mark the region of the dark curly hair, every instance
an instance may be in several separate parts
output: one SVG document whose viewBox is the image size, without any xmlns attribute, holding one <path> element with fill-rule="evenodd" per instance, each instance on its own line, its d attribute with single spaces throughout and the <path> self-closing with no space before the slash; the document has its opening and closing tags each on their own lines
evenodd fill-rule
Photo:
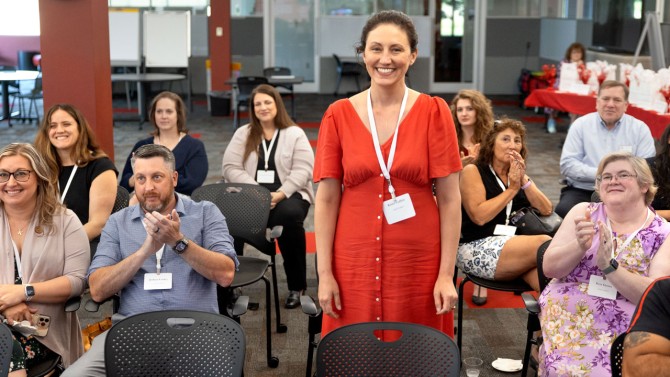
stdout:
<svg viewBox="0 0 670 377">
<path fill-rule="evenodd" d="M 409 43 L 411 52 L 417 52 L 418 40 L 418 35 L 412 19 L 402 12 L 394 10 L 385 10 L 373 14 L 367 21 L 362 30 L 360 41 L 356 45 L 356 52 L 360 54 L 365 50 L 368 34 L 378 26 L 382 24 L 392 24 L 397 26 L 404 31 L 407 36 Z"/>
<path fill-rule="evenodd" d="M 525 160 L 527 155 L 526 136 L 526 128 L 520 121 L 504 117 L 495 121 L 492 130 L 489 132 L 484 141 L 480 146 L 480 151 L 476 161 L 477 164 L 482 164 L 487 165 L 491 163 L 493 159 L 495 142 L 498 135 L 505 130 L 510 129 L 516 133 L 521 137 L 522 145 L 520 152 L 521 157 Z"/>
</svg>

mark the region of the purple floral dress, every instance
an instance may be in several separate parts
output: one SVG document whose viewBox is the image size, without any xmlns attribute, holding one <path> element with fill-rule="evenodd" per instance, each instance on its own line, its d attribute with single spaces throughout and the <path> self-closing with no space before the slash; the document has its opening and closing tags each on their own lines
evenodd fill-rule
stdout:
<svg viewBox="0 0 670 377">
<path fill-rule="evenodd" d="M 629 326 L 636 304 L 630 302 L 620 294 L 613 300 L 587 295 L 590 274 L 602 275 L 596 264 L 596 256 L 600 235 L 595 233 L 592 245 L 576 268 L 564 278 L 552 280 L 539 297 L 541 312 L 540 316 L 543 338 L 543 342 L 540 348 L 540 376 L 611 376 L 610 357 L 610 347 L 614 339 Z M 623 250 L 619 249 L 615 257 L 620 267 L 643 276 L 648 276 L 650 262 L 670 232 L 670 225 L 657 214 L 648 227 L 641 230 L 637 235 Z M 588 207 L 594 222 L 600 221 L 607 222 L 603 203 L 593 203 Z M 614 234 L 619 244 L 623 244 L 628 234 Z"/>
</svg>

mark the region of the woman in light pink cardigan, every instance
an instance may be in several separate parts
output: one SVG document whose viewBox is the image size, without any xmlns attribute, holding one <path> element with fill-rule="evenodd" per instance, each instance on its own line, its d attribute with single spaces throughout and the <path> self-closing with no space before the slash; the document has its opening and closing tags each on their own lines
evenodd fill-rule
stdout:
<svg viewBox="0 0 670 377">
<path fill-rule="evenodd" d="M 306 287 L 306 243 L 303 223 L 314 197 L 312 182 L 312 173 L 314 161 L 313 151 L 303 130 L 291 120 L 284 106 L 279 93 L 274 87 L 267 85 L 260 85 L 255 88 L 250 97 L 250 123 L 239 128 L 233 136 L 224 154 L 223 161 L 223 177 L 226 182 L 258 184 L 270 189 L 272 197 L 272 208 L 268 222 L 268 227 L 283 225 L 282 235 L 277 239 L 282 253 L 289 291 L 285 304 L 286 308 L 294 308 L 300 305 L 300 296 Z M 244 244 L 236 240 L 236 250 L 240 253 Z"/>
<path fill-rule="evenodd" d="M 12 375 L 21 375 L 21 369 L 29 369 L 34 364 L 54 353 L 60 355 L 63 366 L 67 367 L 84 352 L 78 319 L 75 313 L 65 313 L 64 303 L 70 298 L 81 294 L 85 286 L 85 275 L 90 262 L 90 250 L 88 238 L 80 221 L 73 212 L 64 208 L 59 202 L 56 189 L 57 177 L 44 160 L 30 144 L 16 143 L 4 147 L 0 151 L 0 312 L 10 326 L 17 322 L 28 321 L 37 326 L 32 314 L 49 317 L 48 333 L 44 336 L 33 335 L 29 332 L 19 332 L 14 326 L 12 332 L 23 348 L 24 356 L 13 360 Z"/>
</svg>

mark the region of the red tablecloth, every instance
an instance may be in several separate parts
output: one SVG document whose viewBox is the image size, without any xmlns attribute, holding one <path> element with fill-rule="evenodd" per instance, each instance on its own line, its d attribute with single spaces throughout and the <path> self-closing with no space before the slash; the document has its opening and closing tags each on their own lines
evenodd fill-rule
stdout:
<svg viewBox="0 0 670 377">
<path fill-rule="evenodd" d="M 596 97 L 580 95 L 572 93 L 556 91 L 555 89 L 538 89 L 531 92 L 524 102 L 526 107 L 546 107 L 580 115 L 582 115 L 596 111 Z M 629 104 L 627 111 L 628 114 L 646 123 L 650 129 L 653 137 L 658 139 L 662 134 L 665 129 L 670 123 L 670 114 L 660 114 L 651 110 L 646 110 Z"/>
</svg>

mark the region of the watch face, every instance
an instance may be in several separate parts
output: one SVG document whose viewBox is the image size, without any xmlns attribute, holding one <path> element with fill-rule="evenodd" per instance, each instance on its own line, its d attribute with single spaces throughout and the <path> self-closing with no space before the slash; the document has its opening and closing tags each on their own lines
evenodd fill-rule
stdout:
<svg viewBox="0 0 670 377">
<path fill-rule="evenodd" d="M 25 291 L 27 297 L 33 297 L 35 295 L 35 291 L 33 286 L 29 285 L 27 285 Z"/>
<path fill-rule="evenodd" d="M 185 238 L 179 241 L 178 241 L 174 248 L 175 251 L 179 253 L 181 253 L 185 251 L 185 250 L 188 246 L 188 240 Z"/>
</svg>

